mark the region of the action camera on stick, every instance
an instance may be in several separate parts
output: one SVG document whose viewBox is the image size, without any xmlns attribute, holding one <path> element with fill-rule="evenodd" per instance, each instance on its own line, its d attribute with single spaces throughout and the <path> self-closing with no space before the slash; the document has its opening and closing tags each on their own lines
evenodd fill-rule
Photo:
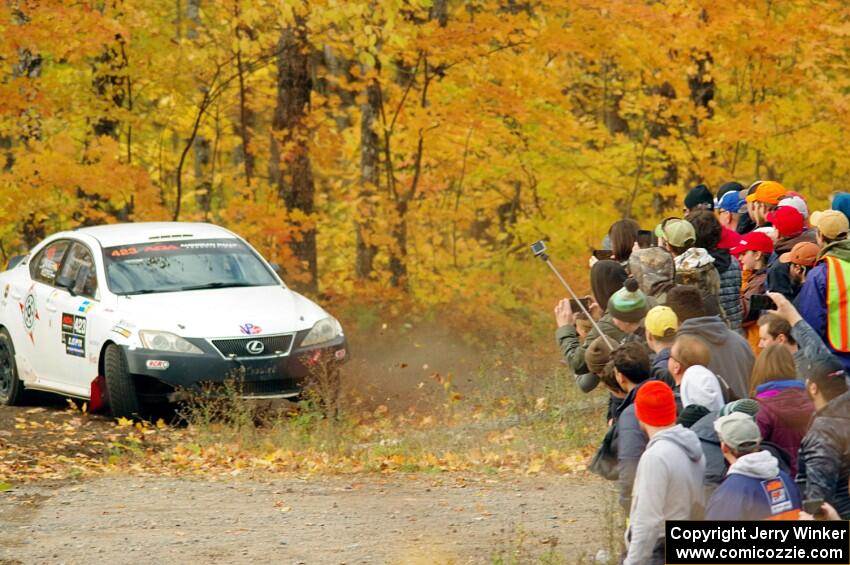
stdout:
<svg viewBox="0 0 850 565">
<path fill-rule="evenodd" d="M 568 292 L 572 298 L 571 302 L 571 306 L 575 303 L 591 322 L 593 326 L 609 347 L 613 350 L 616 346 L 601 330 L 594 319 L 589 312 L 587 307 L 588 301 L 585 299 L 580 299 L 573 290 L 551 261 L 546 251 L 546 247 L 543 240 L 539 240 L 531 245 L 531 250 L 534 256 L 539 258 L 546 263 Z"/>
</svg>

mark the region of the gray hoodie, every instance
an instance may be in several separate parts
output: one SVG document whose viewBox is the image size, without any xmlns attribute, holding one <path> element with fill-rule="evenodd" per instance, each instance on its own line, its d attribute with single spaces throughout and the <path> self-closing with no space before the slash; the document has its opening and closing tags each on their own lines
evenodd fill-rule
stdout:
<svg viewBox="0 0 850 565">
<path fill-rule="evenodd" d="M 657 433 L 650 441 L 638 465 L 632 497 L 632 503 L 629 518 L 630 525 L 626 535 L 628 553 L 623 565 L 642 565 L 652 561 L 653 553 L 665 533 L 664 527 L 665 520 L 686 520 L 695 517 L 701 518 L 701 512 L 704 505 L 703 480 L 705 461 L 698 437 L 694 432 L 678 424 Z"/>
<path fill-rule="evenodd" d="M 801 319 L 791 328 L 791 335 L 797 343 L 798 347 L 797 351 L 793 355 L 797 371 L 798 379 L 804 382 L 810 373 L 812 364 L 817 360 L 822 359 L 831 355 L 831 351 L 827 348 L 823 341 L 815 331 L 806 321 Z"/>
<path fill-rule="evenodd" d="M 749 397 L 750 377 L 755 360 L 752 350 L 747 340 L 739 334 L 729 329 L 723 321 L 717 316 L 705 316 L 687 320 L 679 326 L 677 335 L 691 335 L 701 338 L 708 344 L 711 354 L 711 358 L 708 368 L 714 373 L 726 381 L 734 394 L 739 398 L 745 398 Z"/>
<path fill-rule="evenodd" d="M 759 479 L 771 479 L 776 477 L 779 473 L 779 466 L 778 461 L 769 451 L 761 450 L 738 458 L 735 463 L 731 465 L 728 471 L 727 475 L 738 474 L 748 477 Z"/>
</svg>

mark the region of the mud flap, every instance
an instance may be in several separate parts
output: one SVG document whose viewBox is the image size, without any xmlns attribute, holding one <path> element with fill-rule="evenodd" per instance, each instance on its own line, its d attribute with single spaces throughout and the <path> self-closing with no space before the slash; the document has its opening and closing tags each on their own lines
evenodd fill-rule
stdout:
<svg viewBox="0 0 850 565">
<path fill-rule="evenodd" d="M 106 392 L 105 376 L 99 375 L 91 383 L 90 399 L 88 408 L 89 412 L 97 412 L 106 407 L 107 401 L 105 394 Z"/>
</svg>

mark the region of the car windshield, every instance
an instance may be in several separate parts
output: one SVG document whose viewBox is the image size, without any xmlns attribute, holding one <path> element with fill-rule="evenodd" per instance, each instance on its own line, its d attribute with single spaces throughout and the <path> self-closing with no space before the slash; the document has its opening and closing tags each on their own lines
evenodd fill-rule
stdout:
<svg viewBox="0 0 850 565">
<path fill-rule="evenodd" d="M 246 286 L 266 286 L 279 285 L 278 281 L 270 270 L 250 248 L 241 241 L 232 239 L 206 239 L 174 242 L 144 243 L 104 248 L 104 260 L 108 286 L 114 294 L 125 295 L 183 291 Z"/>
</svg>

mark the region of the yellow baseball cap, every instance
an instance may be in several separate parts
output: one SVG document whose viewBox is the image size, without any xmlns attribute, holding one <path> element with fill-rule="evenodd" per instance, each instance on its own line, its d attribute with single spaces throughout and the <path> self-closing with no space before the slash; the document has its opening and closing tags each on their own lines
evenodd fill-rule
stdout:
<svg viewBox="0 0 850 565">
<path fill-rule="evenodd" d="M 647 312 L 645 319 L 645 326 L 649 333 L 656 337 L 671 337 L 676 333 L 679 324 L 677 316 L 671 308 L 666 306 L 655 306 Z"/>
<path fill-rule="evenodd" d="M 824 211 L 818 211 L 813 213 L 810 218 L 810 223 L 820 231 L 822 235 L 828 239 L 838 239 L 842 234 L 846 234 L 850 228 L 847 217 L 842 212 L 834 210 L 826 210 Z"/>
</svg>

